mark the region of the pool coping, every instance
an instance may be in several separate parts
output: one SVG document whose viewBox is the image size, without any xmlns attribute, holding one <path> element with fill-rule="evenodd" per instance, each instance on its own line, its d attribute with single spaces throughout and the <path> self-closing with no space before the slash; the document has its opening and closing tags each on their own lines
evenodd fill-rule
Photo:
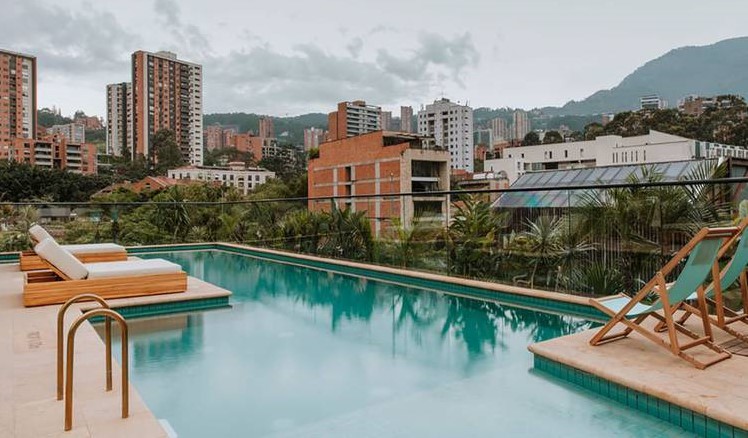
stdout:
<svg viewBox="0 0 748 438">
<path fill-rule="evenodd" d="M 734 385 L 725 385 L 723 374 L 728 373 L 735 381 L 748 376 L 748 358 L 737 356 L 701 371 L 634 333 L 625 340 L 598 347 L 589 345 L 589 340 L 598 329 L 590 330 L 537 343 L 528 346 L 534 357 L 534 368 L 558 378 L 592 391 L 599 395 L 681 427 L 700 436 L 748 437 L 748 417 L 741 413 L 740 407 L 748 407 L 748 397 L 738 396 L 746 387 L 736 389 Z M 727 337 L 722 333 L 722 342 Z"/>
</svg>

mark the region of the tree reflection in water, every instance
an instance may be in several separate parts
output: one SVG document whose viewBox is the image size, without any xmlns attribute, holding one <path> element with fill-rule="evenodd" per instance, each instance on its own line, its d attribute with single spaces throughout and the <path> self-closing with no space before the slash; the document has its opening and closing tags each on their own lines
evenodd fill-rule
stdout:
<svg viewBox="0 0 748 438">
<path fill-rule="evenodd" d="M 536 342 L 576 332 L 590 327 L 591 323 L 576 318 L 509 306 L 495 302 L 460 297 L 367 279 L 260 260 L 231 254 L 207 252 L 176 253 L 170 258 L 180 263 L 192 273 L 196 266 L 205 280 L 230 290 L 234 293 L 233 300 L 236 305 L 255 301 L 269 303 L 283 297 L 307 309 L 324 309 L 330 313 L 329 327 L 332 332 L 346 330 L 341 321 L 357 321 L 368 325 L 376 314 L 388 314 L 392 321 L 393 341 L 395 335 L 404 333 L 421 347 L 423 339 L 434 337 L 443 342 L 448 339 L 457 340 L 464 345 L 468 356 L 472 358 L 508 348 L 504 340 L 504 330 L 526 333 L 531 341 Z"/>
</svg>

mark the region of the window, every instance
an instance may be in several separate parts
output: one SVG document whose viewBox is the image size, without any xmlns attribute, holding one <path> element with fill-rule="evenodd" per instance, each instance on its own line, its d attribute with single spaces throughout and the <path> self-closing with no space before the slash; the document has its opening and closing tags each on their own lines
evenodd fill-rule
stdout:
<svg viewBox="0 0 748 438">
<path fill-rule="evenodd" d="M 568 158 L 568 150 L 564 150 L 564 158 Z"/>
</svg>

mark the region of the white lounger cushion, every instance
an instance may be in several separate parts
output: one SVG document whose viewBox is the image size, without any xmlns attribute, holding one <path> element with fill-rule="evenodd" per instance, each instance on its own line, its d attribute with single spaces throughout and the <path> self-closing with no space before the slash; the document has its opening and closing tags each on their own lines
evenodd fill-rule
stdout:
<svg viewBox="0 0 748 438">
<path fill-rule="evenodd" d="M 36 245 L 34 249 L 37 254 L 64 274 L 74 280 L 85 279 L 88 275 L 88 271 L 84 264 L 71 254 L 64 249 L 51 238 L 47 238 Z"/>
<path fill-rule="evenodd" d="M 34 240 L 38 243 L 40 243 L 44 240 L 48 238 L 54 240 L 52 236 L 42 227 L 36 224 L 29 228 L 29 233 Z"/>
<path fill-rule="evenodd" d="M 86 264 L 85 266 L 88 271 L 88 279 L 100 278 L 125 277 L 151 275 L 173 273 L 180 273 L 182 269 L 180 265 L 161 259 L 146 259 L 144 260 L 121 261 L 115 262 L 106 262 Z"/>
<path fill-rule="evenodd" d="M 113 253 L 124 252 L 127 250 L 122 246 L 111 243 L 101 243 L 97 244 L 83 244 L 61 245 L 64 249 L 73 254 L 81 254 L 104 253 Z"/>
</svg>

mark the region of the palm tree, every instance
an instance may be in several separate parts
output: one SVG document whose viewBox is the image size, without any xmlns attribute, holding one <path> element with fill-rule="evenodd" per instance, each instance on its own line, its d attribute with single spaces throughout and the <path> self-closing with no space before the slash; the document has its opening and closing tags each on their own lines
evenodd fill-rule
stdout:
<svg viewBox="0 0 748 438">
<path fill-rule="evenodd" d="M 453 221 L 446 232 L 450 263 L 450 270 L 460 275 L 482 277 L 486 277 L 495 270 L 500 254 L 500 234 L 506 226 L 507 214 L 500 214 L 491 208 L 489 203 L 482 201 L 474 195 L 469 195 L 457 206 Z"/>
</svg>

